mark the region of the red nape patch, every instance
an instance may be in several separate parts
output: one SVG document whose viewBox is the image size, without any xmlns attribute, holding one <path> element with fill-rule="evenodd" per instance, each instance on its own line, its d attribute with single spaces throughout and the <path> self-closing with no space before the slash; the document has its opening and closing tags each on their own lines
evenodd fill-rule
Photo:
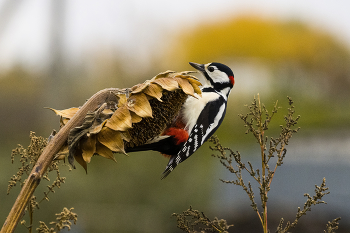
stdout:
<svg viewBox="0 0 350 233">
<path fill-rule="evenodd" d="M 176 145 L 179 145 L 181 143 L 186 142 L 189 136 L 187 131 L 183 129 L 175 128 L 170 128 L 166 130 L 162 135 L 165 135 L 174 136 L 174 137 L 176 140 Z"/>
<path fill-rule="evenodd" d="M 229 76 L 229 78 L 233 86 L 235 83 L 234 76 Z"/>
</svg>

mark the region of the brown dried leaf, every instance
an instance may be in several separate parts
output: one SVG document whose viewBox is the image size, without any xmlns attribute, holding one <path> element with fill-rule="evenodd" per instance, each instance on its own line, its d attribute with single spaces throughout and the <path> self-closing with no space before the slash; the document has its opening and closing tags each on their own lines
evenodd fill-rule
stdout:
<svg viewBox="0 0 350 233">
<path fill-rule="evenodd" d="M 63 118 L 61 115 L 60 120 L 60 127 L 62 127 L 68 123 L 69 119 L 67 118 Z"/>
<path fill-rule="evenodd" d="M 112 129 L 106 127 L 105 126 L 97 136 L 98 141 L 102 144 L 108 148 L 112 151 L 116 152 L 120 152 L 125 153 L 124 146 L 124 142 L 123 140 L 120 132 L 112 130 Z"/>
<path fill-rule="evenodd" d="M 130 131 L 122 131 L 121 133 L 120 131 L 122 139 L 125 141 L 130 142 L 131 138 L 131 136 L 129 132 Z"/>
<path fill-rule="evenodd" d="M 190 82 L 193 88 L 195 93 L 197 93 L 200 97 L 201 95 L 201 88 L 200 90 L 199 86 L 202 86 L 201 82 L 199 82 L 197 78 L 193 76 L 180 76 L 183 78 L 189 81 L 189 84 Z"/>
<path fill-rule="evenodd" d="M 120 107 L 124 106 L 127 102 L 127 98 L 126 94 L 116 94 L 119 98 L 118 103 L 118 107 Z"/>
<path fill-rule="evenodd" d="M 101 112 L 106 115 L 113 114 L 114 113 L 113 110 L 109 109 L 105 108 L 107 109 L 105 109 Z"/>
<path fill-rule="evenodd" d="M 193 85 L 200 86 L 203 84 L 199 81 L 197 80 L 199 79 L 193 79 L 196 77 L 192 76 L 188 76 L 186 79 Z"/>
<path fill-rule="evenodd" d="M 119 131 L 125 131 L 131 128 L 132 128 L 132 119 L 130 113 L 130 112 L 125 106 L 117 109 L 109 120 L 107 120 L 106 127 L 108 127 L 114 130 Z"/>
<path fill-rule="evenodd" d="M 163 101 L 161 100 L 163 88 L 159 85 L 154 83 L 152 83 L 150 84 L 144 89 L 143 93 L 144 93 L 159 100 L 161 102 Z"/>
<path fill-rule="evenodd" d="M 92 134 L 90 136 L 85 139 L 81 142 L 80 143 L 82 152 L 82 156 L 85 162 L 90 163 L 92 157 L 96 151 L 96 135 Z"/>
<path fill-rule="evenodd" d="M 83 158 L 82 155 L 82 151 L 80 150 L 78 150 L 74 155 L 75 160 L 83 167 L 87 174 L 87 164 Z"/>
<path fill-rule="evenodd" d="M 96 142 L 96 153 L 103 157 L 110 159 L 116 162 L 117 162 L 115 158 L 114 157 L 113 153 L 109 148 L 98 142 Z"/>
<path fill-rule="evenodd" d="M 184 92 L 185 93 L 187 94 L 195 97 L 194 93 L 194 89 L 192 85 L 191 85 L 187 79 L 179 78 L 176 77 L 175 79 L 178 83 L 181 88 Z"/>
<path fill-rule="evenodd" d="M 188 75 L 189 73 L 193 73 L 193 72 L 181 72 L 181 74 L 176 76 L 176 77 L 181 78 L 187 80 L 191 84 L 193 88 L 195 93 L 197 93 L 200 97 L 201 95 L 201 91 L 199 87 L 200 86 L 202 85 L 198 78 L 196 78 L 196 77 L 192 75 Z M 194 74 L 195 73 L 197 72 L 194 72 Z"/>
<path fill-rule="evenodd" d="M 102 121 L 102 122 L 106 120 L 109 120 L 115 111 L 114 109 L 114 111 L 110 109 L 110 111 L 105 111 L 109 113 L 107 114 L 105 114 L 103 110 L 99 115 L 99 116 L 95 121 L 94 123 L 98 124 L 98 123 Z M 96 124 L 92 125 L 95 126 L 95 125 Z"/>
<path fill-rule="evenodd" d="M 179 88 L 178 83 L 172 78 L 159 78 L 153 81 L 153 82 L 158 84 L 164 89 L 169 91 L 173 91 Z"/>
<path fill-rule="evenodd" d="M 192 85 L 195 93 L 196 93 L 200 96 L 202 96 L 201 93 L 202 95 L 201 89 L 196 85 Z"/>
<path fill-rule="evenodd" d="M 46 108 L 49 109 L 55 112 L 56 114 L 65 118 L 70 118 L 68 119 L 72 118 L 79 109 L 80 108 L 71 108 L 63 110 L 58 110 L 51 108 Z"/>
<path fill-rule="evenodd" d="M 193 77 L 198 80 L 199 79 L 194 76 L 189 74 L 198 73 L 200 72 L 197 71 L 183 71 L 178 73 L 181 75 L 189 76 Z"/>
<path fill-rule="evenodd" d="M 193 84 L 197 84 L 195 85 L 200 86 L 202 85 L 198 78 L 196 76 L 190 75 L 188 74 L 193 73 L 198 73 L 194 71 L 195 72 L 186 71 L 184 72 L 176 73 L 176 75 L 174 76 L 181 78 L 189 80 L 190 83 Z"/>
<path fill-rule="evenodd" d="M 131 111 L 130 114 L 132 119 L 132 123 L 139 123 L 142 119 L 143 118 L 137 115 L 137 114 Z"/>
<path fill-rule="evenodd" d="M 82 124 L 70 130 L 67 141 L 69 146 L 70 153 L 69 158 L 68 157 L 69 161 L 73 166 L 74 159 L 73 155 L 74 155 L 76 149 L 80 147 L 79 144 L 80 140 L 86 136 L 89 132 L 89 131 L 95 129 L 93 128 L 99 124 L 101 124 L 95 119 L 98 119 L 98 114 L 95 110 L 95 112 L 88 112 L 84 118 L 84 120 Z M 103 122 L 102 125 L 104 124 Z"/>
<path fill-rule="evenodd" d="M 96 134 L 100 132 L 107 122 L 109 120 L 105 120 L 100 124 L 96 124 L 96 120 L 93 124 L 89 129 L 89 133 L 92 134 Z"/>
<path fill-rule="evenodd" d="M 160 78 L 164 78 L 170 76 L 168 75 L 176 73 L 175 71 L 167 70 L 167 71 L 160 73 L 151 79 L 151 81 L 153 81 Z"/>
<path fill-rule="evenodd" d="M 131 93 L 135 94 L 143 91 L 148 85 L 150 81 L 148 80 L 143 83 L 141 84 L 138 84 L 132 87 L 131 90 L 132 92 Z"/>
<path fill-rule="evenodd" d="M 129 97 L 127 104 L 127 108 L 131 111 L 135 112 L 138 116 L 143 117 L 152 117 L 152 109 L 148 100 L 145 94 L 143 93 L 137 93 L 139 94 L 134 94 Z"/>
</svg>

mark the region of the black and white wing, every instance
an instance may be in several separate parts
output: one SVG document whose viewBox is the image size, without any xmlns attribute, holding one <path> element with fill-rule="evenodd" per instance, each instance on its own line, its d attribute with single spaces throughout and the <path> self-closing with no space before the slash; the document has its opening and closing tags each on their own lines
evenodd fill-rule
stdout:
<svg viewBox="0 0 350 233">
<path fill-rule="evenodd" d="M 193 154 L 205 141 L 211 137 L 223 121 L 226 111 L 227 102 L 224 98 L 220 96 L 220 98 L 208 103 L 203 109 L 198 118 L 196 123 L 192 129 L 189 136 L 188 140 L 184 144 L 178 153 L 178 154 L 171 157 L 165 170 L 162 175 L 162 179 L 169 175 L 170 173 L 177 165 L 185 160 Z"/>
</svg>

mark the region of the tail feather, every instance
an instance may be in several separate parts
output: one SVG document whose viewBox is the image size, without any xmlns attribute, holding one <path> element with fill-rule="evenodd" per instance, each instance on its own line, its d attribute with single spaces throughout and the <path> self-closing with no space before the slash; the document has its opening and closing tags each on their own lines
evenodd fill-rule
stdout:
<svg viewBox="0 0 350 233">
<path fill-rule="evenodd" d="M 166 170 L 162 173 L 161 180 L 166 178 L 171 172 L 173 170 Z"/>
<path fill-rule="evenodd" d="M 145 151 L 152 150 L 158 151 L 160 142 L 159 144 L 159 142 L 165 139 L 169 138 L 169 136 L 165 135 L 167 136 L 159 136 L 149 141 L 142 145 L 133 147 L 129 147 L 125 149 L 126 153 L 131 152 Z"/>
<path fill-rule="evenodd" d="M 167 177 L 174 169 L 178 164 L 176 161 L 173 161 L 179 156 L 174 155 L 176 156 L 172 156 L 169 161 L 163 173 L 162 174 L 161 179 L 163 179 Z"/>
<path fill-rule="evenodd" d="M 152 144 L 144 144 L 144 145 L 133 147 L 129 147 L 125 149 L 125 151 L 126 153 L 133 152 L 143 151 L 154 150 L 154 145 Z"/>
<path fill-rule="evenodd" d="M 174 168 L 172 164 L 170 165 L 168 165 L 163 173 L 162 172 L 161 180 L 166 178 L 173 170 L 175 167 Z"/>
</svg>

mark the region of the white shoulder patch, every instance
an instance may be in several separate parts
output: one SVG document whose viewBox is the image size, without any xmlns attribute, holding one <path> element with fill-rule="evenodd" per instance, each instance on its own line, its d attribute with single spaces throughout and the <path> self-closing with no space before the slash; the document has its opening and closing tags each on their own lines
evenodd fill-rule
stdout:
<svg viewBox="0 0 350 233">
<path fill-rule="evenodd" d="M 201 97 L 197 99 L 193 97 L 189 97 L 186 101 L 183 106 L 182 115 L 184 119 L 184 122 L 187 122 L 186 127 L 187 131 L 191 133 L 192 129 L 196 123 L 199 116 L 202 111 L 208 102 L 212 101 L 218 98 L 219 94 L 215 92 L 203 92 Z"/>
</svg>

